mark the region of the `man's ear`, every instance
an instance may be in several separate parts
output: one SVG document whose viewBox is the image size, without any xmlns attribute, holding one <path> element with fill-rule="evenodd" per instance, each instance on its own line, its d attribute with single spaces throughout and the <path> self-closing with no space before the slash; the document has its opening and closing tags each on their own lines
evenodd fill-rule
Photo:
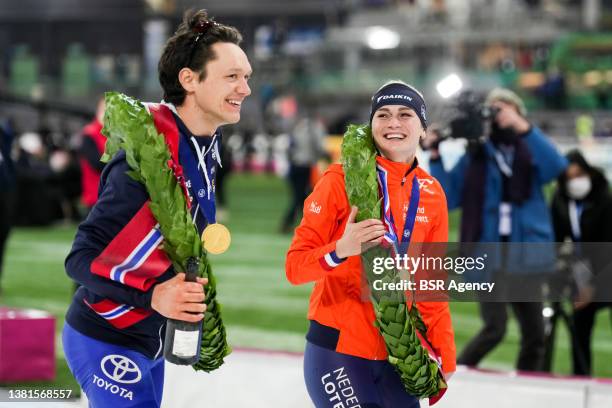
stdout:
<svg viewBox="0 0 612 408">
<path fill-rule="evenodd" d="M 185 67 L 179 71 L 178 76 L 179 81 L 182 86 L 186 92 L 194 92 L 196 84 L 199 82 L 199 74 L 189 68 Z"/>
</svg>

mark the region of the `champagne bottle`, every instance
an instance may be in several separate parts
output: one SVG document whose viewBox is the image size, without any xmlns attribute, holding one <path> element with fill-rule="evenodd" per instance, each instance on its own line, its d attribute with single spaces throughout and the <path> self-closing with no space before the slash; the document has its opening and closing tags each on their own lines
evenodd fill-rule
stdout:
<svg viewBox="0 0 612 408">
<path fill-rule="evenodd" d="M 164 355 L 165 359 L 174 364 L 181 365 L 192 365 L 198 362 L 199 358 L 202 333 L 202 320 L 194 323 L 173 319 L 167 319 L 166 332 L 164 344 Z M 199 259 L 192 257 L 187 260 L 185 281 L 195 282 L 198 275 L 199 265 Z"/>
</svg>

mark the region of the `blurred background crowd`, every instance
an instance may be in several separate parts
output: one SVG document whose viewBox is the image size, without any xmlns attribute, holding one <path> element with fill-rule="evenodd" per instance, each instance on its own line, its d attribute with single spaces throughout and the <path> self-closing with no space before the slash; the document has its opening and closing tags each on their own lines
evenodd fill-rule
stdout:
<svg viewBox="0 0 612 408">
<path fill-rule="evenodd" d="M 18 207 L 14 220 L 17 224 L 44 224 L 62 219 L 77 220 L 82 215 L 76 207 L 80 193 L 78 154 L 84 142 L 82 127 L 93 117 L 98 99 L 106 90 L 119 90 L 146 101 L 160 100 L 156 65 L 162 45 L 186 8 L 205 6 L 220 20 L 236 26 L 244 33 L 245 46 L 254 67 L 253 94 L 243 108 L 243 118 L 238 126 L 225 130 L 227 159 L 232 161 L 231 169 L 288 174 L 293 151 L 293 133 L 321 133 L 329 137 L 320 141 L 333 160 L 338 147 L 337 135 L 343 134 L 346 124 L 367 119 L 368 95 L 383 81 L 390 78 L 404 79 L 425 91 L 433 121 L 448 123 L 452 118 L 457 95 L 469 90 L 482 95 L 495 86 L 509 87 L 520 95 L 530 113 L 530 119 L 564 147 L 612 137 L 612 90 L 612 33 L 612 4 L 606 0 L 295 0 L 290 7 L 278 0 L 206 1 L 204 5 L 192 0 L 87 0 L 83 2 L 26 0 L 0 3 L 0 103 L 3 132 L 15 139 L 9 155 L 13 157 Z M 609 144 L 586 153 L 610 174 L 612 166 Z M 50 207 L 34 212 L 28 207 L 32 190 L 44 195 Z M 316 161 L 321 157 L 312 152 L 295 156 L 299 167 Z"/>
<path fill-rule="evenodd" d="M 160 101 L 160 90 L 157 80 L 157 63 L 164 43 L 188 7 L 205 8 L 220 21 L 236 26 L 244 34 L 244 47 L 255 71 L 250 84 L 254 94 L 243 104 L 240 124 L 224 129 L 223 169 L 218 179 L 220 218 L 229 217 L 227 201 L 240 197 L 225 197 L 224 180 L 233 173 L 261 173 L 288 180 L 286 213 L 278 212 L 274 227 L 279 233 L 291 232 L 299 217 L 303 200 L 326 164 L 338 160 L 341 136 L 349 123 L 367 122 L 370 94 L 388 79 L 403 79 L 424 91 L 435 132 L 446 142 L 435 146 L 448 169 L 462 157 L 471 139 L 487 136 L 486 126 L 492 119 L 484 104 L 485 96 L 495 87 L 509 88 L 519 97 L 530 124 L 537 126 L 562 154 L 579 149 L 569 155 L 570 167 L 551 178 L 560 182 L 551 211 L 557 240 L 577 240 L 576 223 L 567 212 L 567 203 L 589 199 L 606 210 L 610 205 L 607 180 L 612 174 L 612 1 L 606 0 L 223 0 L 25 0 L 0 2 L 0 258 L 11 227 L 73 223 L 82 219 L 95 201 L 104 138 L 100 133 L 104 106 L 100 101 L 104 91 L 120 91 L 145 101 Z M 595 231 L 602 210 L 582 225 L 591 240 L 608 241 L 607 235 Z M 578 374 L 591 373 L 590 357 L 581 355 L 573 370 Z M 419 154 L 425 167 L 432 152 L 430 145 Z M 581 331 L 589 333 L 593 326 L 593 310 Z M 554 191 L 545 193 L 548 207 Z"/>
</svg>

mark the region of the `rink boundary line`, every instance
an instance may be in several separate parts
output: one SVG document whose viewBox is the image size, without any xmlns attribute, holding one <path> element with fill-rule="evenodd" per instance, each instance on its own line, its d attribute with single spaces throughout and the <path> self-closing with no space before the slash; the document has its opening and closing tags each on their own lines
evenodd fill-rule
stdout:
<svg viewBox="0 0 612 408">
<path fill-rule="evenodd" d="M 523 378 L 530 378 L 546 380 L 581 381 L 605 385 L 612 385 L 612 378 L 600 377 L 593 377 L 569 375 L 554 374 L 539 372 L 513 371 L 505 371 L 482 368 L 472 368 L 464 366 L 458 366 L 459 371 L 467 373 L 477 373 L 500 376 L 500 377 Z M 304 353 L 280 350 L 263 349 L 254 347 L 236 347 L 231 349 L 240 353 L 266 355 L 272 355 L 303 358 Z"/>
<path fill-rule="evenodd" d="M 304 352 L 298 352 L 281 350 L 277 350 L 265 349 L 253 347 L 232 347 L 232 352 L 238 352 L 248 354 L 273 355 L 291 357 L 296 357 L 303 358 Z"/>
<path fill-rule="evenodd" d="M 540 372 L 516 371 L 517 370 L 509 371 L 502 371 L 493 369 L 481 368 L 475 368 L 457 365 L 459 371 L 466 373 L 477 373 L 512 378 L 551 380 L 574 381 L 581 381 L 587 383 L 594 383 L 608 386 L 612 386 L 612 378 L 602 377 L 592 377 L 575 375 L 555 374 Z"/>
</svg>

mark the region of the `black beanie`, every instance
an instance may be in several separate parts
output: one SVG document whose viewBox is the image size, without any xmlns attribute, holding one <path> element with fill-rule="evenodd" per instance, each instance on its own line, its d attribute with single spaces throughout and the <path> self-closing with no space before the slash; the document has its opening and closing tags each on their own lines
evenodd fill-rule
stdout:
<svg viewBox="0 0 612 408">
<path fill-rule="evenodd" d="M 415 88 L 400 82 L 393 82 L 384 86 L 376 92 L 371 101 L 370 124 L 371 124 L 374 113 L 380 108 L 386 105 L 402 105 L 407 107 L 413 109 L 419 118 L 424 129 L 427 129 L 427 118 L 425 101 L 419 92 Z"/>
</svg>

